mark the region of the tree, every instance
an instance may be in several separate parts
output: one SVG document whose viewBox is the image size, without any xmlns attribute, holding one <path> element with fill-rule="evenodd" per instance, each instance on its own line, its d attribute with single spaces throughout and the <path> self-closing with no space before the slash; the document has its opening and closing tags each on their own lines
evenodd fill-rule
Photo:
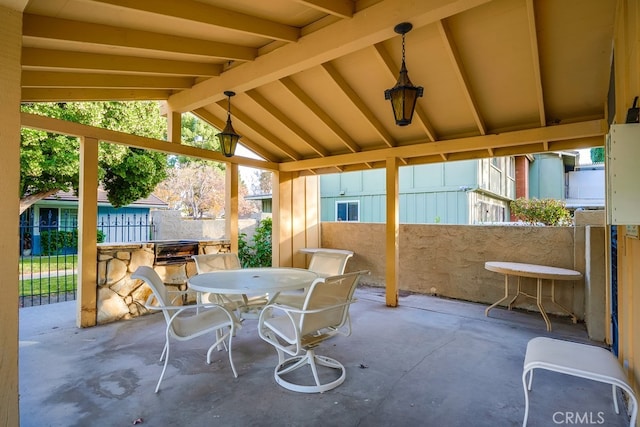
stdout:
<svg viewBox="0 0 640 427">
<path fill-rule="evenodd" d="M 79 143 L 76 138 L 32 129 L 23 129 L 21 133 L 21 150 L 20 209 L 21 213 L 34 203 L 59 191 L 77 191 L 79 176 Z M 159 105 L 155 102 L 84 102 L 82 103 L 30 103 L 21 105 L 21 111 L 152 138 L 164 139 L 166 134 L 166 119 L 160 116 Z M 158 183 L 166 177 L 166 154 L 142 150 L 113 144 L 101 143 L 99 151 L 99 178 L 107 193 L 110 203 L 116 207 L 124 206 L 140 198 L 148 196 Z"/>
<path fill-rule="evenodd" d="M 598 147 L 594 148 L 590 148 L 590 155 L 592 163 L 600 163 L 604 162 L 604 147 Z"/>
<path fill-rule="evenodd" d="M 205 216 L 217 217 L 225 213 L 225 173 L 226 167 L 224 163 L 182 156 L 171 156 L 169 162 L 171 166 L 169 170 L 167 179 L 158 185 L 154 193 L 169 204 L 170 209 L 180 210 L 183 215 L 193 218 L 201 218 Z M 181 140 L 183 144 L 211 150 L 218 150 L 219 146 L 216 136 L 218 130 L 191 114 L 182 114 Z M 255 203 L 244 199 L 248 192 L 242 179 L 239 183 L 239 216 L 246 216 L 258 211 Z"/>
<path fill-rule="evenodd" d="M 271 194 L 272 190 L 272 172 L 270 172 L 258 169 L 253 169 L 250 176 L 251 178 L 251 190 L 253 194 Z"/>
<path fill-rule="evenodd" d="M 207 213 L 211 216 L 217 216 L 224 212 L 225 192 L 225 176 L 223 171 L 216 167 L 204 162 L 199 163 L 194 162 L 183 164 L 178 164 L 169 170 L 168 178 L 158 185 L 155 194 L 169 204 L 169 208 L 182 211 L 183 215 L 193 218 L 202 218 Z"/>
</svg>

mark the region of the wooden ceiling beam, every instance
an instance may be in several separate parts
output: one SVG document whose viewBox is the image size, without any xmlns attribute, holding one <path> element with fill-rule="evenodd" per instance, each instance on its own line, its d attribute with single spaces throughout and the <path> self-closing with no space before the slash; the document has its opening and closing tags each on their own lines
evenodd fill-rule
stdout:
<svg viewBox="0 0 640 427">
<path fill-rule="evenodd" d="M 147 58 L 119 55 L 110 55 L 35 48 L 23 48 L 21 60 L 23 69 L 74 70 L 90 72 L 143 74 L 210 77 L 219 75 L 222 70 L 222 65 L 214 64 Z"/>
<path fill-rule="evenodd" d="M 337 17 L 344 18 L 350 18 L 353 16 L 354 8 L 354 2 L 351 0 L 296 0 L 296 2 Z"/>
<path fill-rule="evenodd" d="M 289 77 L 286 77 L 279 81 L 286 89 L 309 109 L 317 118 L 321 120 L 328 129 L 352 152 L 357 152 L 362 150 L 349 134 L 341 127 L 306 93 Z"/>
<path fill-rule="evenodd" d="M 456 47 L 446 23 L 441 20 L 437 24 L 438 29 L 443 41 L 444 47 L 451 61 L 454 72 L 459 81 L 462 88 L 462 92 L 468 104 L 477 127 L 481 135 L 485 135 L 487 131 L 484 121 L 480 114 L 476 100 L 472 93 L 469 80 L 466 74 Z"/>
<path fill-rule="evenodd" d="M 93 101 L 108 101 L 110 100 L 129 101 L 166 100 L 173 91 L 168 90 L 152 89 L 108 89 L 66 88 L 23 88 L 21 92 L 21 102 L 70 102 Z"/>
<path fill-rule="evenodd" d="M 259 105 L 266 111 L 280 122 L 298 137 L 312 150 L 317 154 L 323 157 L 327 156 L 329 153 L 325 148 L 299 125 L 254 89 L 245 93 L 246 95 Z"/>
<path fill-rule="evenodd" d="M 343 19 L 300 38 L 299 42 L 288 44 L 261 56 L 259 61 L 253 61 L 242 64 L 223 73 L 219 77 L 211 78 L 197 84 L 192 88 L 172 95 L 168 101 L 173 111 L 189 111 L 225 98 L 223 92 L 229 90 L 241 93 L 311 68 L 391 38 L 398 35 L 392 30 L 399 22 L 410 21 L 414 28 L 419 28 L 486 3 L 491 0 L 441 0 L 437 2 L 408 0 L 383 0 L 373 5 L 355 13 L 351 19 Z"/>
<path fill-rule="evenodd" d="M 262 169 L 277 171 L 279 166 L 275 163 L 238 156 L 228 158 L 218 152 L 201 148 L 159 140 L 81 124 L 23 112 L 21 116 L 21 126 L 36 129 L 78 137 L 88 137 L 107 142 L 148 150 L 163 152 L 169 154 L 176 154 L 216 161 L 220 162 L 231 163 Z"/>
<path fill-rule="evenodd" d="M 280 41 L 295 42 L 299 37 L 301 32 L 298 28 L 223 8 L 210 5 L 190 0 L 183 0 L 171 2 L 152 0 L 94 0 L 92 1 L 108 4 L 126 9 L 132 9 L 185 20 L 187 24 L 192 21 L 227 29 L 243 33 Z"/>
<path fill-rule="evenodd" d="M 23 36 L 27 39 L 31 37 L 37 38 L 104 45 L 114 47 L 123 47 L 183 54 L 196 55 L 227 60 L 252 61 L 257 55 L 257 49 L 224 43 L 129 29 L 111 26 L 36 15 L 23 14 Z"/>
<path fill-rule="evenodd" d="M 373 113 L 363 100 L 359 97 L 355 91 L 346 81 L 335 68 L 334 66 L 329 63 L 324 63 L 322 67 L 333 81 L 362 115 L 371 126 L 379 135 L 383 143 L 389 147 L 393 147 L 397 144 L 391 135 L 384 127 L 378 118 Z"/>
<path fill-rule="evenodd" d="M 45 87 L 56 88 L 93 88 L 140 89 L 161 89 L 176 90 L 188 88 L 193 84 L 194 79 L 187 77 L 132 75 L 101 74 L 93 73 L 72 73 L 41 71 L 32 71 L 26 70 L 22 72 L 21 83 L 23 88 Z"/>
<path fill-rule="evenodd" d="M 470 137 L 451 140 L 431 142 L 425 141 L 415 141 L 410 145 L 332 156 L 324 158 L 303 160 L 280 165 L 280 171 L 291 172 L 304 169 L 313 169 L 339 165 L 346 165 L 366 162 L 370 163 L 383 160 L 389 157 L 396 157 L 410 159 L 415 157 L 432 156 L 446 153 L 448 160 L 458 159 L 458 153 L 471 152 L 476 153 L 483 152 L 482 157 L 489 157 L 487 148 L 492 147 L 496 155 L 500 148 L 512 149 L 514 147 L 536 144 L 538 150 L 529 152 L 544 152 L 543 141 L 551 141 L 546 148 L 555 148 L 561 146 L 560 140 L 567 146 L 573 146 L 571 140 L 576 140 L 574 144 L 582 146 L 585 139 L 593 143 L 598 140 L 603 144 L 608 128 L 606 120 L 597 120 L 508 132 L 504 133 Z"/>
</svg>

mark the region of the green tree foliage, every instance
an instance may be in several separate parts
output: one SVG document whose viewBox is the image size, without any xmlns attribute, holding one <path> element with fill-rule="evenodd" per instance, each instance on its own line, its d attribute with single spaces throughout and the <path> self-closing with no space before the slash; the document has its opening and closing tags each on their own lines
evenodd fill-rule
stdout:
<svg viewBox="0 0 640 427">
<path fill-rule="evenodd" d="M 265 218 L 260 223 L 256 229 L 253 239 L 253 244 L 246 242 L 246 233 L 241 233 L 239 237 L 239 249 L 238 254 L 241 263 L 244 268 L 253 267 L 268 267 L 272 266 L 272 218 Z"/>
<path fill-rule="evenodd" d="M 517 219 L 533 225 L 540 224 L 555 226 L 571 225 L 572 221 L 570 213 L 566 208 L 563 201 L 552 199 L 531 199 L 519 198 L 510 203 L 511 211 Z"/>
<path fill-rule="evenodd" d="M 604 147 L 597 147 L 595 148 L 591 148 L 590 151 L 590 156 L 592 163 L 601 163 L 605 161 L 604 156 Z"/>
<path fill-rule="evenodd" d="M 21 212 L 37 201 L 59 191 L 77 191 L 79 175 L 79 141 L 75 138 L 32 129 L 23 129 L 21 133 L 21 153 L 20 208 Z M 157 139 L 164 139 L 166 134 L 166 119 L 160 116 L 158 103 L 154 102 L 87 102 L 83 103 L 31 103 L 22 105 L 21 110 L 26 112 Z M 118 145 L 101 143 L 99 154 L 99 177 L 107 192 L 110 203 L 116 207 L 124 206 L 142 197 L 148 196 L 158 183 L 166 177 L 166 155 Z"/>
<path fill-rule="evenodd" d="M 181 125 L 181 140 L 183 144 L 213 151 L 219 151 L 219 142 L 216 136 L 220 131 L 192 114 L 186 113 L 181 116 L 182 127 Z M 224 171 L 225 167 L 225 163 L 216 162 L 178 155 L 170 158 L 169 162 L 171 166 L 175 166 L 196 163 L 204 163 Z"/>
</svg>

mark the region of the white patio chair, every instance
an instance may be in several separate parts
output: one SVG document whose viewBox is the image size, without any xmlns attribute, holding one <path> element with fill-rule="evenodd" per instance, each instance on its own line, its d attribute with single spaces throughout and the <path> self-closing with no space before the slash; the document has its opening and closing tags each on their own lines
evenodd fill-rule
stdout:
<svg viewBox="0 0 640 427">
<path fill-rule="evenodd" d="M 237 373 L 232 358 L 232 338 L 235 333 L 236 327 L 235 316 L 227 309 L 219 304 L 173 305 L 175 300 L 181 297 L 184 292 L 174 292 L 178 295 L 172 299 L 168 290 L 159 276 L 151 267 L 141 266 L 130 276 L 134 279 L 143 280 L 152 290 L 144 306 L 150 310 L 162 310 L 167 325 L 165 332 L 166 338 L 160 361 L 164 360 L 164 365 L 155 390 L 157 394 L 168 364 L 170 349 L 170 337 L 182 341 L 189 340 L 211 332 L 215 334 L 217 339 L 210 347 L 207 352 L 207 364 L 211 364 L 211 353 L 215 347 L 224 344 L 227 348 L 233 374 L 237 379 Z M 189 316 L 182 315 L 188 311 L 195 311 L 200 308 L 199 313 Z M 228 336 L 228 344 L 224 343 Z M 222 333 L 227 327 L 228 331 Z"/>
<path fill-rule="evenodd" d="M 349 314 L 349 306 L 354 302 L 353 295 L 360 277 L 365 272 L 361 271 L 318 280 L 310 288 L 306 296 L 302 309 L 283 305 L 276 303 L 268 305 L 260 314 L 258 327 L 259 335 L 262 339 L 274 346 L 278 354 L 278 364 L 273 372 L 277 383 L 289 390 L 306 393 L 322 392 L 333 389 L 343 383 L 346 377 L 345 367 L 335 359 L 315 354 L 315 347 L 335 335 L 339 334 L 347 336 L 351 334 L 351 324 Z M 308 365 L 313 375 L 314 385 L 310 380 L 306 382 L 283 378 L 289 374 Z M 318 367 L 330 368 L 328 374 L 324 368 L 320 373 Z M 325 379 L 329 377 L 329 381 L 321 381 L 320 375 Z"/>
<path fill-rule="evenodd" d="M 345 252 L 336 252 L 319 250 L 314 252 L 310 260 L 308 269 L 318 274 L 319 278 L 324 278 L 343 274 L 345 270 L 347 262 L 353 255 L 353 253 Z M 302 292 L 288 292 L 282 293 L 277 297 L 275 302 L 285 305 L 301 308 L 309 288 L 305 288 Z"/>
<path fill-rule="evenodd" d="M 241 319 L 249 313 L 253 313 L 256 317 L 259 312 L 268 302 L 268 295 L 254 295 L 250 296 L 245 294 L 240 295 L 204 293 L 199 293 L 199 302 L 209 302 L 222 304 L 234 310 Z M 198 274 L 220 270 L 226 270 L 241 269 L 241 263 L 236 253 L 217 253 L 211 254 L 192 255 L 196 265 L 196 270 Z"/>
</svg>

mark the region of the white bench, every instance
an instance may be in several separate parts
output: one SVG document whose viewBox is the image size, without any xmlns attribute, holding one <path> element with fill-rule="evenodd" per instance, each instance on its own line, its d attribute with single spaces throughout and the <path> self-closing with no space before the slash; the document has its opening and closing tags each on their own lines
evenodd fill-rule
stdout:
<svg viewBox="0 0 640 427">
<path fill-rule="evenodd" d="M 630 427 L 635 426 L 638 409 L 638 403 L 633 390 L 627 382 L 627 378 L 618 360 L 611 352 L 599 347 L 544 337 L 538 337 L 530 340 L 527 347 L 524 363 L 522 378 L 525 396 L 525 411 L 523 423 L 523 427 L 527 424 L 529 405 L 529 393 L 531 389 L 534 369 L 539 368 L 611 384 L 615 411 L 618 415 L 619 411 L 616 393 L 616 387 L 621 388 L 629 397 L 631 408 Z M 528 385 L 527 382 L 527 374 L 529 374 Z"/>
</svg>

